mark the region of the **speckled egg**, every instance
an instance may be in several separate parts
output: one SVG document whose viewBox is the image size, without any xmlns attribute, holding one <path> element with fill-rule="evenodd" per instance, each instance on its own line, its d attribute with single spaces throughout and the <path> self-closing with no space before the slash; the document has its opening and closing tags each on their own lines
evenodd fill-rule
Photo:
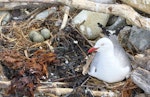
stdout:
<svg viewBox="0 0 150 97">
<path fill-rule="evenodd" d="M 34 34 L 33 38 L 33 42 L 43 42 L 44 40 L 44 38 L 41 34 L 37 33 L 35 34 Z"/>
<path fill-rule="evenodd" d="M 34 31 L 33 29 L 31 32 L 30 30 L 29 36 L 30 40 L 34 41 L 33 40 L 33 36 L 37 33 L 39 32 Z"/>
<path fill-rule="evenodd" d="M 41 30 L 41 35 L 46 39 L 50 38 L 50 30 L 46 28 L 45 28 Z"/>
</svg>

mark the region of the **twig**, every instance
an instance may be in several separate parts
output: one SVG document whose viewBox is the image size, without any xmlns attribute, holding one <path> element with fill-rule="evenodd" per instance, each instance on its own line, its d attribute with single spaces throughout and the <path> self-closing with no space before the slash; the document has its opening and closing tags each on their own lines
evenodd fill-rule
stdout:
<svg viewBox="0 0 150 97">
<path fill-rule="evenodd" d="M 60 30 L 64 29 L 67 23 L 69 14 L 70 7 L 66 6 L 65 7 L 65 11 L 62 24 Z"/>
<path fill-rule="evenodd" d="M 53 82 L 63 81 L 66 80 L 75 78 L 80 76 L 82 75 L 74 75 L 72 76 L 66 77 L 53 80 Z"/>
<path fill-rule="evenodd" d="M 28 58 L 29 60 L 29 57 L 27 51 L 28 50 L 24 50 L 24 53 L 27 59 Z"/>
<path fill-rule="evenodd" d="M 54 52 L 54 48 L 51 46 L 51 42 L 47 41 L 44 41 L 44 42 L 49 48 L 51 52 Z"/>
<path fill-rule="evenodd" d="M 67 94 L 73 91 L 73 89 L 71 88 L 51 88 L 47 87 L 49 88 L 44 88 L 38 87 L 38 89 L 36 89 L 40 92 L 44 92 L 43 93 L 49 92 L 53 93 L 57 95 L 62 95 Z M 90 91 L 92 92 L 94 96 L 100 96 L 98 97 L 102 96 L 115 97 L 117 94 L 113 92 L 109 91 Z"/>
<path fill-rule="evenodd" d="M 93 55 L 92 55 L 89 57 L 88 58 L 85 65 L 84 64 L 82 74 L 84 75 L 88 73 L 88 70 L 93 59 L 95 55 L 94 53 Z"/>
<path fill-rule="evenodd" d="M 50 87 L 46 82 L 45 84 L 47 85 L 44 85 L 37 87 L 37 91 L 40 93 L 53 93 L 57 95 L 60 95 L 67 94 L 73 91 L 73 89 L 71 88 L 54 88 L 51 86 L 56 86 L 58 84 L 65 84 L 63 83 L 53 82 Z M 90 91 L 92 92 L 94 96 L 99 96 L 108 95 L 109 97 L 112 96 L 113 96 L 113 97 L 117 95 L 115 92 L 107 91 Z M 8 86 L 12 83 L 9 81 L 0 81 L 0 88 L 8 88 Z"/>
<path fill-rule="evenodd" d="M 0 81 L 0 88 L 8 88 L 8 86 L 12 83 L 9 81 Z"/>
</svg>

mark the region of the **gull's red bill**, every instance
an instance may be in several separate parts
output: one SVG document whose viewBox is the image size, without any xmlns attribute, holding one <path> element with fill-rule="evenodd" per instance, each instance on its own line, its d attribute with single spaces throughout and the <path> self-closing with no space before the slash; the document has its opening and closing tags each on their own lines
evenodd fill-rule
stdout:
<svg viewBox="0 0 150 97">
<path fill-rule="evenodd" d="M 91 53 L 97 50 L 99 48 L 95 48 L 93 47 L 89 49 L 88 52 L 89 53 Z"/>
</svg>

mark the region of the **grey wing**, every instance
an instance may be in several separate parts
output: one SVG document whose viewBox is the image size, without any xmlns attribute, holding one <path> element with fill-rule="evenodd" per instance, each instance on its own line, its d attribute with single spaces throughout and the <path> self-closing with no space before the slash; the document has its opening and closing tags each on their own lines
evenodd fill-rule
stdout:
<svg viewBox="0 0 150 97">
<path fill-rule="evenodd" d="M 125 51 L 122 47 L 118 41 L 117 36 L 113 35 L 111 35 L 110 37 L 109 35 L 110 41 L 111 39 L 114 45 L 114 54 L 122 63 L 123 61 L 122 65 L 123 63 L 123 66 L 129 65 L 130 63 L 129 59 Z"/>
</svg>

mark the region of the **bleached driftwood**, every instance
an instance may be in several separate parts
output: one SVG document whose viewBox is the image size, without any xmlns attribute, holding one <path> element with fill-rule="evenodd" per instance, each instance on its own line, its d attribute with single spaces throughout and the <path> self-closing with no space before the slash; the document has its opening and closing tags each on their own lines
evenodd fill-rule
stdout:
<svg viewBox="0 0 150 97">
<path fill-rule="evenodd" d="M 14 6 L 15 8 L 20 5 L 22 6 L 25 5 L 23 6 L 27 5 L 26 6 L 31 3 L 34 4 L 38 5 L 38 3 L 41 7 L 41 1 L 42 3 L 57 4 L 62 4 L 73 7 L 80 9 L 84 9 L 93 11 L 105 13 L 112 14 L 123 17 L 127 19 L 129 21 L 134 25 L 138 26 L 139 27 L 145 28 L 149 30 L 150 30 L 150 18 L 148 18 L 144 17 L 139 14 L 131 7 L 127 5 L 123 4 L 102 4 L 93 2 L 86 0 L 2 0 L 4 1 L 0 1 L 1 3 L 0 10 L 9 9 L 13 9 Z"/>
<path fill-rule="evenodd" d="M 65 7 L 65 8 L 63 20 L 61 25 L 60 30 L 65 28 L 66 25 L 68 20 L 69 13 L 70 7 L 66 6 Z"/>
<path fill-rule="evenodd" d="M 46 88 L 38 87 L 38 89 L 36 89 L 40 92 L 45 93 L 53 93 L 57 95 L 62 95 L 67 94 L 72 92 L 74 90 L 71 88 Z M 94 95 L 92 96 L 102 96 L 113 97 L 117 97 L 118 94 L 114 92 L 108 91 L 92 91 L 90 92 Z"/>
<path fill-rule="evenodd" d="M 131 78 L 134 83 L 138 86 L 146 92 L 144 93 L 150 94 L 150 72 L 146 70 L 139 67 L 133 71 L 131 75 Z"/>
<path fill-rule="evenodd" d="M 48 84 L 50 83 L 43 83 L 46 84 L 38 87 L 37 86 L 37 90 L 36 88 L 37 92 L 42 93 L 51 93 L 57 95 L 62 95 L 67 94 L 72 92 L 74 90 L 71 88 L 57 88 L 56 86 L 60 84 L 61 85 L 66 83 L 56 82 L 51 82 L 53 83 Z M 117 97 L 118 94 L 114 92 L 110 91 L 91 91 L 91 93 L 95 96 L 101 96 L 105 95 L 110 96 Z M 0 81 L 0 88 L 8 88 L 11 83 L 10 81 Z"/>
<path fill-rule="evenodd" d="M 8 88 L 11 83 L 10 81 L 0 81 L 0 88 Z"/>
<path fill-rule="evenodd" d="M 144 12 L 150 14 L 150 0 L 120 0 L 123 2 L 131 6 Z"/>
</svg>

